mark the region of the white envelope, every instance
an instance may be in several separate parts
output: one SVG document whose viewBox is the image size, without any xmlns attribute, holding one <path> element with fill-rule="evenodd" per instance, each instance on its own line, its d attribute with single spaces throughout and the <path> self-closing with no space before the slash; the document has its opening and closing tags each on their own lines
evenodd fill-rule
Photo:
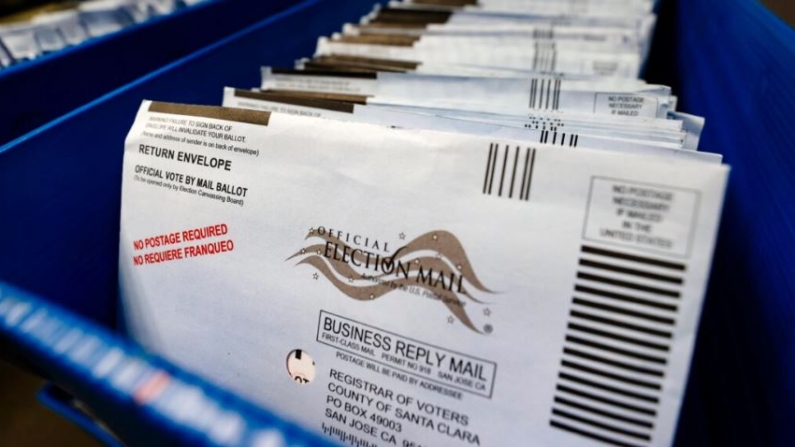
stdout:
<svg viewBox="0 0 795 447">
<path fill-rule="evenodd" d="M 502 445 L 671 445 L 683 395 L 721 209 L 728 167 L 665 157 L 540 146 L 479 136 L 404 129 L 234 109 L 143 102 L 125 144 L 119 266 L 122 313 L 133 337 L 149 348 L 311 429 L 351 445 L 497 446 Z"/>
</svg>

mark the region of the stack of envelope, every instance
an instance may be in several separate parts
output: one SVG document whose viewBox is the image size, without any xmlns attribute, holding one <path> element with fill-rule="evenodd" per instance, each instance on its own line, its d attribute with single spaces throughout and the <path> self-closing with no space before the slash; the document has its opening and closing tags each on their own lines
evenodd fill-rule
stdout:
<svg viewBox="0 0 795 447">
<path fill-rule="evenodd" d="M 707 282 L 728 172 L 719 155 L 697 151 L 705 119 L 677 111 L 672 89 L 637 79 L 647 58 L 655 21 L 652 0 L 414 0 L 377 7 L 357 24 L 344 24 L 341 33 L 319 39 L 315 55 L 288 67 L 263 67 L 261 85 L 224 89 L 223 107 L 143 101 L 125 144 L 119 269 L 122 316 L 133 338 L 172 360 L 347 446 L 594 445 L 641 446 L 672 444 Z"/>
<path fill-rule="evenodd" d="M 205 0 L 91 0 L 75 4 L 66 4 L 62 6 L 51 6 L 54 11 L 37 14 L 27 20 L 0 24 L 0 69 L 59 51 L 68 47 L 78 45 L 88 40 L 110 34 L 157 17 L 170 14 L 183 7 L 193 5 Z"/>
</svg>

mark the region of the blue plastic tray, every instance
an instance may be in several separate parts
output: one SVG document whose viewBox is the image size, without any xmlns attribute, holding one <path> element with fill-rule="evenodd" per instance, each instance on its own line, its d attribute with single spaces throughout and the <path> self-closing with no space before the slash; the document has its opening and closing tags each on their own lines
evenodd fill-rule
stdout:
<svg viewBox="0 0 795 447">
<path fill-rule="evenodd" d="M 795 115 L 795 90 L 791 84 L 795 70 L 795 32 L 753 0 L 669 0 L 662 3 L 660 24 L 646 78 L 675 86 L 683 110 L 707 116 L 707 127 L 701 141 L 703 150 L 723 153 L 733 168 L 712 277 L 696 345 L 693 367 L 679 424 L 676 445 L 721 446 L 791 445 L 795 432 L 795 223 L 795 147 L 788 120 Z M 310 0 L 142 78 L 0 148 L 0 279 L 23 286 L 89 319 L 114 328 L 116 304 L 120 191 L 123 141 L 141 99 L 219 104 L 223 85 L 250 86 L 258 84 L 258 64 L 290 65 L 296 57 L 311 55 L 317 36 L 338 30 L 341 23 L 354 20 L 370 9 L 371 0 L 340 1 Z"/>
<path fill-rule="evenodd" d="M 87 41 L 82 44 L 4 69 L 0 71 L 0 96 L 3 106 L 0 110 L 0 144 L 5 143 L 152 71 L 168 63 L 187 55 L 285 8 L 299 0 L 209 0 L 204 3 L 178 10 L 168 16 L 161 16 L 112 34 Z"/>
<path fill-rule="evenodd" d="M 680 418 L 679 440 L 692 440 L 695 445 L 780 446 L 795 443 L 795 265 L 795 138 L 791 121 L 795 113 L 795 31 L 754 0 L 685 0 L 665 3 L 667 39 L 671 51 L 661 55 L 673 69 L 671 81 L 682 98 L 682 109 L 708 118 L 701 142 L 703 150 L 723 153 L 732 170 L 710 285 L 701 321 L 685 405 Z"/>
<path fill-rule="evenodd" d="M 0 148 L 0 215 L 15 217 L 3 219 L 0 235 L 0 278 L 44 296 L 83 316 L 114 327 L 117 290 L 118 246 L 123 142 L 142 99 L 220 105 L 224 85 L 258 86 L 260 64 L 291 65 L 295 59 L 313 53 L 317 37 L 339 30 L 342 23 L 357 19 L 372 8 L 372 0 L 308 0 L 218 42 L 176 63 L 171 64 L 90 103 Z"/>
<path fill-rule="evenodd" d="M 131 342 L 13 287 L 0 283 L 0 341 L 15 348 L 19 358 L 29 366 L 39 370 L 80 399 L 82 407 L 76 405 L 68 393 L 52 385 L 47 386 L 40 394 L 40 400 L 54 411 L 68 418 L 106 445 L 116 447 L 124 445 L 161 446 L 242 446 L 257 445 L 273 447 L 331 446 L 330 442 L 280 418 L 160 359 L 148 354 Z M 94 418 L 81 410 L 86 405 L 103 420 L 104 426 L 97 423 Z"/>
</svg>

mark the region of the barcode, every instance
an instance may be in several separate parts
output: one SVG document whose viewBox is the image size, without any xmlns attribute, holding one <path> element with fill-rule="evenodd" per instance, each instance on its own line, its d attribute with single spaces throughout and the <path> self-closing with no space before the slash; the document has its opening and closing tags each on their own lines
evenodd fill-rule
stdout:
<svg viewBox="0 0 795 447">
<path fill-rule="evenodd" d="M 568 133 L 560 133 L 556 131 L 542 130 L 540 136 L 539 143 L 572 147 L 577 147 L 579 138 L 577 134 Z"/>
<path fill-rule="evenodd" d="M 538 117 L 532 114 L 528 114 L 528 122 L 524 124 L 524 127 L 537 130 L 544 130 L 557 131 L 560 129 L 565 127 L 565 123 L 558 118 L 546 116 Z"/>
<path fill-rule="evenodd" d="M 550 426 L 611 445 L 632 447 L 649 445 L 660 401 L 667 362 L 686 268 L 683 264 L 590 246 L 582 246 L 556 388 L 551 411 Z"/>
<path fill-rule="evenodd" d="M 561 79 L 532 79 L 530 85 L 529 108 L 537 110 L 559 110 L 560 103 Z"/>
<path fill-rule="evenodd" d="M 522 148 L 518 146 L 503 145 L 502 149 L 499 143 L 490 143 L 483 185 L 483 194 L 511 198 L 516 197 L 520 200 L 529 201 L 530 191 L 535 164 L 536 150 L 532 148 Z"/>
<path fill-rule="evenodd" d="M 538 41 L 535 44 L 535 49 L 532 68 L 532 71 L 543 72 L 554 72 L 556 67 L 557 52 L 554 41 L 552 42 Z"/>
</svg>

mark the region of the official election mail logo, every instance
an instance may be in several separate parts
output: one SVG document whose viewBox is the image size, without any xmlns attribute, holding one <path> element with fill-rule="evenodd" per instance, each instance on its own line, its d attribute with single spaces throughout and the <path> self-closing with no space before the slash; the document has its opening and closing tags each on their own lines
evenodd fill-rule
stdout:
<svg viewBox="0 0 795 447">
<path fill-rule="evenodd" d="M 309 229 L 304 248 L 292 255 L 288 260 L 299 258 L 298 265 L 306 264 L 316 268 L 313 279 L 318 280 L 321 275 L 346 296 L 359 301 L 366 301 L 378 299 L 394 291 L 398 291 L 437 300 L 450 311 L 447 323 L 452 324 L 457 321 L 477 333 L 490 333 L 493 327 L 487 322 L 492 312 L 484 302 L 472 295 L 493 293 L 478 278 L 461 243 L 452 233 L 442 230 L 432 231 L 421 235 L 392 251 L 389 241 L 322 227 Z M 405 240 L 405 234 L 401 233 L 399 239 Z"/>
</svg>

